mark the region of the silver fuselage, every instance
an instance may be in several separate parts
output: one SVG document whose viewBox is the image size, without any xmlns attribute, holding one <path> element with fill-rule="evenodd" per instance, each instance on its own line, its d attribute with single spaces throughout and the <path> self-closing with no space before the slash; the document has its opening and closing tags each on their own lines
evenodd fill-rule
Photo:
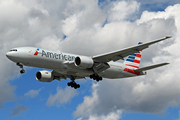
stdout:
<svg viewBox="0 0 180 120">
<path fill-rule="evenodd" d="M 80 56 L 78 55 L 72 54 L 54 51 L 53 51 L 42 49 L 31 47 L 18 47 L 20 48 L 15 48 L 11 50 L 12 51 L 6 53 L 6 56 L 12 61 L 16 63 L 20 63 L 26 66 L 28 66 L 42 68 L 58 71 L 61 74 L 66 75 L 70 75 L 84 77 L 88 77 L 92 74 L 94 74 L 94 71 L 91 69 L 83 69 L 78 67 L 74 65 L 74 61 L 75 57 Z M 125 71 L 126 66 L 124 64 L 117 62 L 108 62 L 108 63 L 110 67 L 98 74 L 102 77 L 105 78 L 112 78 L 110 79 L 121 78 L 137 76 L 136 74 L 133 74 L 129 72 Z M 140 73 L 140 75 L 143 75 L 145 73 Z"/>
</svg>

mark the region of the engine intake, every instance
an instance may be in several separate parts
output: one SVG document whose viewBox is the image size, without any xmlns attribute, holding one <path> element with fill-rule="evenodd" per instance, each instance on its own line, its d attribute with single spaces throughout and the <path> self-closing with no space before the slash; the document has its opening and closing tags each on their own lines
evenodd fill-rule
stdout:
<svg viewBox="0 0 180 120">
<path fill-rule="evenodd" d="M 92 58 L 85 56 L 79 56 L 75 58 L 75 63 L 74 61 L 75 66 L 82 68 L 85 68 L 83 69 L 87 68 L 91 68 L 93 66 L 94 62 Z"/>
<path fill-rule="evenodd" d="M 48 71 L 38 71 L 36 74 L 36 78 L 38 81 L 45 82 L 50 82 L 54 80 L 54 75 L 53 77 L 52 72 Z"/>
</svg>

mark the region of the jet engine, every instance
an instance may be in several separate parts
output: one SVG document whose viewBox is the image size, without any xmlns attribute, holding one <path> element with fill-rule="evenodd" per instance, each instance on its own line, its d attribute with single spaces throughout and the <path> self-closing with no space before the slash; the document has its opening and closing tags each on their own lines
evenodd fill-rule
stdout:
<svg viewBox="0 0 180 120">
<path fill-rule="evenodd" d="M 87 68 L 91 68 L 93 66 L 94 62 L 92 58 L 85 56 L 79 56 L 75 58 L 75 63 L 74 61 L 75 66 L 82 68 L 85 68 L 83 69 Z"/>
<path fill-rule="evenodd" d="M 54 76 L 53 76 L 51 71 L 38 71 L 36 74 L 36 78 L 38 81 L 45 82 L 50 82 L 54 80 Z"/>
</svg>

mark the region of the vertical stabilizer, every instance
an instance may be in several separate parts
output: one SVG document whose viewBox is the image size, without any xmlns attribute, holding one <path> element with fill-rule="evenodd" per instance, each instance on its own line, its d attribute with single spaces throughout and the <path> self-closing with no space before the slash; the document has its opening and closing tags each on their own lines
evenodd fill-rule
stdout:
<svg viewBox="0 0 180 120">
<path fill-rule="evenodd" d="M 124 63 L 126 66 L 126 68 L 135 69 L 133 70 L 138 69 L 139 69 L 140 62 L 141 58 L 142 50 L 138 52 L 128 56 L 126 60 L 125 59 Z M 142 42 L 139 42 L 138 45 L 143 44 Z"/>
</svg>

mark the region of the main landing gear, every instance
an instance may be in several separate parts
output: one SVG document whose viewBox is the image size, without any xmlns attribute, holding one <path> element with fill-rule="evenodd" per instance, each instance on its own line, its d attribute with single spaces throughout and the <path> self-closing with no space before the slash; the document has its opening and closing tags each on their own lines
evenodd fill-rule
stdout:
<svg viewBox="0 0 180 120">
<path fill-rule="evenodd" d="M 23 69 L 21 70 L 20 71 L 21 74 L 25 73 L 25 69 L 24 71 L 23 66 L 22 64 L 18 62 L 16 65 L 20 67 L 21 68 Z"/>
<path fill-rule="evenodd" d="M 75 89 L 80 88 L 80 85 L 75 82 L 75 77 L 71 77 L 71 82 L 67 83 L 68 86 L 70 86 Z"/>
<path fill-rule="evenodd" d="M 80 85 L 73 81 L 68 83 L 67 84 L 67 85 L 72 87 L 73 88 L 78 89 L 76 88 L 80 88 Z"/>
<path fill-rule="evenodd" d="M 96 74 L 92 74 L 94 75 L 90 75 L 90 78 L 96 80 L 97 82 L 102 80 L 102 77 L 101 77 Z"/>
</svg>

